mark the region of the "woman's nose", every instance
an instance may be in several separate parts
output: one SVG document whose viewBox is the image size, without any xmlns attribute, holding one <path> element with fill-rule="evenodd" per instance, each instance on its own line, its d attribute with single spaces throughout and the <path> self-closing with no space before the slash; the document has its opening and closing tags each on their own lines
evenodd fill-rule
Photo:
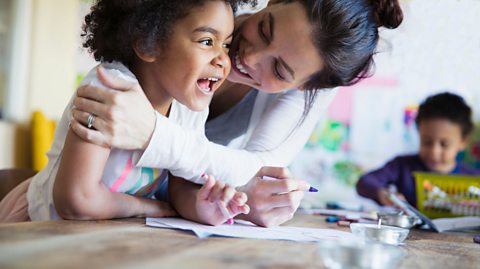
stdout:
<svg viewBox="0 0 480 269">
<path fill-rule="evenodd" d="M 241 59 L 244 65 L 245 65 L 249 68 L 254 69 L 261 62 L 262 56 L 265 56 L 268 52 L 265 50 L 263 50 L 253 46 L 249 46 L 251 47 L 245 48 L 243 56 Z"/>
</svg>

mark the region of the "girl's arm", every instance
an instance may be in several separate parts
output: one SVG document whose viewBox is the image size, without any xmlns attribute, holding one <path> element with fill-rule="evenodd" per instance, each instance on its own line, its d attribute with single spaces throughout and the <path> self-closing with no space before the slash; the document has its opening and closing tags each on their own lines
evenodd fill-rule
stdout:
<svg viewBox="0 0 480 269">
<path fill-rule="evenodd" d="M 121 193 L 116 193 L 112 192 L 102 183 L 101 179 L 106 162 L 110 153 L 110 149 L 85 142 L 69 130 L 66 138 L 62 155 L 53 190 L 53 197 L 55 206 L 58 213 L 62 218 L 69 219 L 79 219 L 83 220 L 94 219 L 107 219 L 140 216 L 155 216 L 157 217 L 174 214 L 167 204 L 155 200 L 137 197 Z"/>
</svg>

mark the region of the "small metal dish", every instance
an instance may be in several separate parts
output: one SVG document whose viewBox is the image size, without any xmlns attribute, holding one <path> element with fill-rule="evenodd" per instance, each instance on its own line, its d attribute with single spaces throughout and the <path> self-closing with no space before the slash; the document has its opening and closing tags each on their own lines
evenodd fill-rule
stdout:
<svg viewBox="0 0 480 269">
<path fill-rule="evenodd" d="M 350 226 L 351 232 L 366 241 L 377 241 L 385 244 L 394 245 L 402 244 L 408 235 L 409 231 L 410 230 L 406 229 L 392 226 L 372 224 L 358 223 L 351 223 Z"/>
<path fill-rule="evenodd" d="M 345 268 L 352 269 L 364 269 L 397 268 L 401 260 L 405 253 L 401 248 L 372 242 L 368 243 L 356 241 L 327 241 L 321 241 L 318 245 L 318 251 L 323 263 L 327 268 L 334 269 L 341 269 Z"/>
<path fill-rule="evenodd" d="M 381 223 L 386 225 L 409 229 L 417 225 L 417 218 L 410 216 L 401 214 L 391 213 L 378 213 L 378 218 L 381 219 Z"/>
</svg>

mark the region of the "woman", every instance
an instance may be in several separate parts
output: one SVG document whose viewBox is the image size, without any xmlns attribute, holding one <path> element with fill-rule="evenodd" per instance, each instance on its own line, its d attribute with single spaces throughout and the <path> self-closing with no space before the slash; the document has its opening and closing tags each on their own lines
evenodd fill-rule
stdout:
<svg viewBox="0 0 480 269">
<path fill-rule="evenodd" d="M 303 146 L 319 118 L 325 111 L 333 95 L 332 91 L 316 91 L 320 89 L 353 84 L 368 75 L 378 40 L 378 27 L 395 28 L 401 23 L 403 16 L 397 0 L 303 0 L 299 1 L 276 1 L 255 15 L 238 17 L 236 23 L 238 27 L 229 54 L 234 67 L 228 78 L 232 83 L 225 83 L 212 100 L 206 131 L 212 142 L 181 129 L 166 118 L 155 114 L 143 95 L 139 85 L 131 85 L 118 79 L 102 78 L 106 86 L 115 89 L 107 92 L 91 87 L 80 89 L 74 103 L 76 107 L 73 113 L 75 119 L 84 124 L 90 113 L 96 115 L 92 130 L 79 123 L 71 125 L 74 132 L 81 137 L 93 143 L 122 148 L 140 150 L 136 165 L 156 167 L 156 156 L 171 157 L 171 164 L 166 167 L 177 177 L 192 178 L 206 172 L 232 184 L 246 184 L 238 188 L 247 193 L 251 210 L 246 218 L 260 225 L 267 226 L 280 224 L 291 218 L 302 198 L 306 182 L 292 179 L 277 181 L 258 180 L 262 175 L 268 175 L 280 178 L 288 178 L 288 170 L 268 168 L 262 170 L 246 183 L 261 166 L 287 166 Z M 226 145 L 238 144 L 236 149 L 212 143 L 218 141 Z M 196 157 L 187 161 L 181 158 L 186 154 Z M 178 181 L 173 184 L 189 184 Z"/>
</svg>

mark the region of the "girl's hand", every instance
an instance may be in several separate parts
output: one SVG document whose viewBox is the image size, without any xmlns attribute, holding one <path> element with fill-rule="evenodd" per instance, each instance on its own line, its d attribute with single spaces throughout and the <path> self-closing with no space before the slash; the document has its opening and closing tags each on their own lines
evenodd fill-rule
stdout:
<svg viewBox="0 0 480 269">
<path fill-rule="evenodd" d="M 310 186 L 307 182 L 291 178 L 289 171 L 285 168 L 273 167 L 263 167 L 247 184 L 236 189 L 246 193 L 249 198 L 250 213 L 243 218 L 258 225 L 266 227 L 275 226 L 279 225 L 291 219 L 296 211 L 304 195 L 304 192 L 308 190 Z M 280 179 L 278 180 L 264 180 L 261 176 L 268 176 Z"/>
<path fill-rule="evenodd" d="M 88 85 L 80 87 L 77 91 L 77 97 L 73 100 L 74 108 L 72 111 L 73 119 L 71 122 L 71 129 L 82 139 L 101 146 L 121 148 L 122 149 L 146 149 L 154 130 L 156 118 L 154 110 L 141 88 L 139 84 L 126 81 L 119 78 L 110 77 L 102 67 L 97 67 L 97 74 L 98 77 L 105 87 L 112 88 L 105 90 L 94 86 Z M 93 113 L 95 117 L 92 130 L 86 127 L 89 113 Z"/>
<path fill-rule="evenodd" d="M 207 180 L 197 193 L 196 202 L 196 210 L 199 221 L 211 225 L 219 225 L 224 223 L 228 220 L 240 214 L 248 214 L 250 210 L 249 206 L 246 204 L 247 196 L 245 193 L 236 191 L 234 188 L 220 181 L 216 181 L 212 176 L 207 176 Z"/>
</svg>

